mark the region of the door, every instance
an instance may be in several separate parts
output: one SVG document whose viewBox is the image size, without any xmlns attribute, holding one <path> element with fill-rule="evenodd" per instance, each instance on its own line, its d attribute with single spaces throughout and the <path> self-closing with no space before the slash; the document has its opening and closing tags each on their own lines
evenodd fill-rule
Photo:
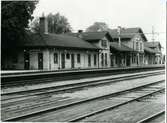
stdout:
<svg viewBox="0 0 167 123">
<path fill-rule="evenodd" d="M 75 59 L 74 54 L 71 54 L 71 68 L 72 68 L 76 67 L 74 66 L 75 64 L 74 57 Z"/>
<path fill-rule="evenodd" d="M 65 54 L 63 52 L 61 55 L 61 66 L 63 70 L 65 67 Z"/>
<path fill-rule="evenodd" d="M 110 66 L 113 67 L 114 65 L 114 56 L 112 55 L 110 55 Z"/>
<path fill-rule="evenodd" d="M 130 66 L 130 56 L 131 55 L 127 54 L 126 65 L 129 66 Z"/>
<path fill-rule="evenodd" d="M 102 52 L 101 57 L 101 65 L 103 68 L 104 64 L 104 54 Z"/>
<path fill-rule="evenodd" d="M 92 55 L 88 54 L 88 66 L 91 67 L 91 56 Z"/>
<path fill-rule="evenodd" d="M 38 69 L 43 69 L 43 53 L 38 53 Z"/>
<path fill-rule="evenodd" d="M 29 70 L 30 63 L 29 59 L 30 61 L 29 54 L 28 52 L 24 52 L 24 68 L 25 70 Z"/>
</svg>

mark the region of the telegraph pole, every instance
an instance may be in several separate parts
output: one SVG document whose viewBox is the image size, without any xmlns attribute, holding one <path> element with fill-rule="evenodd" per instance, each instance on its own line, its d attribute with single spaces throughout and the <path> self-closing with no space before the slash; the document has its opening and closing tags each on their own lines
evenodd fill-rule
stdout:
<svg viewBox="0 0 167 123">
<path fill-rule="evenodd" d="M 154 44 L 155 38 L 154 37 L 155 33 L 154 30 L 154 26 L 152 26 L 152 36 L 153 46 Z"/>
</svg>

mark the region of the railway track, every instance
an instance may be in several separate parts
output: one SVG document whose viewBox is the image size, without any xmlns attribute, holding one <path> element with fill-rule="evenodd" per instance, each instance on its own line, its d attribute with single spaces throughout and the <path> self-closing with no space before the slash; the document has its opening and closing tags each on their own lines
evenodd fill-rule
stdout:
<svg viewBox="0 0 167 123">
<path fill-rule="evenodd" d="M 119 95 L 125 93 L 134 91 L 151 86 L 162 83 L 164 83 L 164 80 L 160 80 L 162 81 L 150 82 L 152 83 L 143 84 L 139 86 L 131 88 L 126 89 L 112 93 L 107 94 L 86 99 L 82 99 L 75 101 L 69 102 L 71 103 L 66 103 L 62 105 L 54 105 L 55 102 L 53 102 L 49 104 L 44 104 L 48 106 L 42 106 L 42 108 L 32 108 L 31 110 L 27 111 L 27 108 L 25 111 L 23 110 L 18 111 L 18 109 L 15 113 L 15 111 L 11 112 L 11 110 L 9 114 L 8 115 L 6 111 L 6 113 L 4 116 L 2 112 L 2 120 L 5 121 L 18 121 L 36 116 L 38 116 L 45 113 L 56 111 L 58 110 L 67 108 L 73 106 L 79 105 L 90 102 L 100 100 L 102 99 L 111 97 Z M 114 106 L 114 107 L 116 107 L 126 104 L 132 101 L 134 101 L 139 99 L 150 95 L 161 91 L 165 89 L 161 87 L 162 88 L 156 88 L 155 87 L 156 91 L 151 91 L 151 92 L 146 94 L 139 97 L 137 97 L 131 100 L 121 103 L 118 104 Z M 100 113 L 100 112 L 108 110 L 113 108 L 113 107 L 113 106 L 109 106 L 94 112 L 86 114 L 87 115 L 80 116 L 76 118 L 69 120 L 70 121 L 77 121 L 89 116 L 93 115 L 94 114 Z"/>
<path fill-rule="evenodd" d="M 156 113 L 152 115 L 141 120 L 136 123 L 147 123 L 156 118 L 160 116 L 161 115 L 165 115 L 165 110 L 163 110 L 161 111 Z"/>
<path fill-rule="evenodd" d="M 116 82 L 118 82 L 122 81 L 135 79 L 140 78 L 151 76 L 162 74 L 165 72 L 161 71 L 159 72 L 148 73 L 142 74 L 144 73 L 139 74 L 135 75 L 137 74 L 130 75 L 119 77 L 104 79 L 90 81 L 80 82 L 68 84 L 56 86 L 49 87 L 36 89 L 32 90 L 19 91 L 15 92 L 3 93 L 0 95 L 2 96 L 1 99 L 3 101 L 7 101 L 13 99 L 27 97 L 38 95 L 49 94 L 61 93 L 62 92 L 75 90 L 84 88 L 85 87 L 98 86 L 102 85 L 109 84 Z M 3 105 L 3 102 L 2 103 Z"/>
</svg>

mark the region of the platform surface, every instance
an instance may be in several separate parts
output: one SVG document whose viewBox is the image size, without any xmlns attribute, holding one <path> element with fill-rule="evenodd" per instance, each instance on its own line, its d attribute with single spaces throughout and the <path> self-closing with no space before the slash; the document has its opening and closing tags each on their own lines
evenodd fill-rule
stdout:
<svg viewBox="0 0 167 123">
<path fill-rule="evenodd" d="M 6 75 L 11 74 L 9 75 L 16 74 L 24 74 L 37 73 L 41 73 L 52 72 L 57 73 L 55 72 L 59 73 L 74 72 L 81 71 L 79 72 L 84 71 L 91 71 L 106 70 L 110 70 L 125 69 L 135 68 L 144 67 L 142 68 L 147 67 L 160 67 L 165 65 L 158 65 L 154 64 L 156 65 L 148 65 L 140 66 L 126 67 L 117 67 L 103 68 L 95 68 L 87 69 L 89 68 L 81 69 L 69 69 L 55 70 L 1 70 L 1 75 Z"/>
</svg>

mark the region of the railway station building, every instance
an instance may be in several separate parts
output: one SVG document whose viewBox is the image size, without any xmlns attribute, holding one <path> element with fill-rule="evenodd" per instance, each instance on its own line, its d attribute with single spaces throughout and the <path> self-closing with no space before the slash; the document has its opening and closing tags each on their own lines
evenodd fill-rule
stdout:
<svg viewBox="0 0 167 123">
<path fill-rule="evenodd" d="M 144 42 L 147 42 L 147 40 L 141 28 L 125 28 L 127 29 L 122 29 L 119 35 L 117 29 L 112 29 L 109 31 L 112 37 L 114 42 L 118 44 L 118 47 L 127 47 L 126 50 L 127 48 L 129 49 L 125 51 L 127 52 L 123 54 L 126 54 L 121 56 L 123 56 L 125 60 L 121 60 L 124 61 L 123 64 L 123 65 L 130 66 L 137 66 L 144 65 Z M 119 37 L 121 42 L 119 44 Z M 120 59 L 122 59 L 122 57 L 117 58 Z"/>
<path fill-rule="evenodd" d="M 94 32 L 84 32 L 80 30 L 76 33 L 54 34 L 48 33 L 47 21 L 44 17 L 40 17 L 40 32 L 38 33 L 27 32 L 26 38 L 17 44 L 19 44 L 16 52 L 11 54 L 10 56 L 6 56 L 2 61 L 3 69 L 30 69 L 34 70 L 38 69 L 43 70 L 48 70 L 71 69 L 97 68 L 121 67 L 132 66 L 137 66 L 151 64 L 160 64 L 162 60 L 161 49 L 161 44 L 157 42 L 151 43 L 153 42 L 148 42 L 141 28 L 127 28 L 121 31 L 119 36 L 117 29 L 113 29 L 108 31 Z"/>
</svg>

